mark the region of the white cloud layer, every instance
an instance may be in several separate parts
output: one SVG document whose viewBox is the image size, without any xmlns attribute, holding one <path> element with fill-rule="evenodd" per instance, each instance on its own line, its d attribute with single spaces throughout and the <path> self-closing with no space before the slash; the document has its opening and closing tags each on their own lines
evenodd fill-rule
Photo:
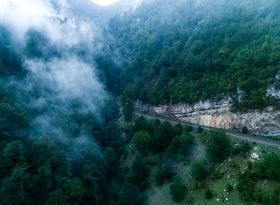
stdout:
<svg viewBox="0 0 280 205">
<path fill-rule="evenodd" d="M 106 92 L 96 73 L 96 70 L 92 62 L 92 57 L 96 51 L 94 47 L 97 33 L 94 23 L 73 15 L 67 0 L 0 0 L 0 25 L 7 27 L 9 31 L 13 34 L 14 40 L 25 45 L 26 35 L 30 29 L 40 32 L 49 40 L 50 46 L 58 50 L 61 55 L 44 58 L 25 58 L 25 67 L 28 72 L 28 76 L 21 82 L 16 82 L 24 91 L 30 94 L 30 107 L 37 109 L 40 113 L 33 120 L 33 137 L 42 137 L 49 135 L 63 143 L 70 144 L 74 141 L 82 146 L 86 145 L 95 144 L 92 138 L 88 138 L 86 134 L 81 134 L 74 139 L 70 139 L 66 129 L 59 126 L 58 120 L 67 120 L 74 114 L 84 114 L 91 113 L 94 117 L 98 118 L 99 109 L 106 98 Z M 73 102 L 77 102 L 78 107 L 76 111 L 71 107 Z M 75 51 L 81 49 L 84 52 L 82 56 Z M 39 93 L 35 98 L 32 93 L 37 92 L 39 89 Z M 69 121 L 61 124 L 66 124 L 72 120 Z"/>
<path fill-rule="evenodd" d="M 66 0 L 59 0 L 52 4 L 51 1 L 43 0 L 0 0 L 0 24 L 8 27 L 12 32 L 19 40 L 23 40 L 27 31 L 30 29 L 34 29 L 43 33 L 54 43 L 62 45 L 73 46 L 78 45 L 82 43 L 88 44 L 88 42 L 92 42 L 94 40 L 96 31 L 95 25 L 91 22 L 87 22 L 83 20 L 74 17 L 72 14 L 70 9 L 71 7 Z"/>
</svg>

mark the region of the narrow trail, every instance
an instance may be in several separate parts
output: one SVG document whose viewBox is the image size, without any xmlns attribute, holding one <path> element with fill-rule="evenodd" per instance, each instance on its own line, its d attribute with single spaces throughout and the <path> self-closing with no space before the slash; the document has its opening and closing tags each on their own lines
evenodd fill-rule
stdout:
<svg viewBox="0 0 280 205">
<path fill-rule="evenodd" d="M 273 147 L 279 147 L 280 149 L 280 141 L 273 140 L 265 137 L 257 136 L 248 134 L 244 134 L 231 130 L 224 130 L 227 135 L 231 137 L 246 141 L 252 142 L 258 144 Z M 148 119 L 157 119 L 161 121 L 167 121 L 174 125 L 174 124 L 183 123 L 191 125 L 194 127 L 201 127 L 206 130 L 212 131 L 216 131 L 220 129 L 203 126 L 198 125 L 189 123 L 176 119 L 171 119 L 165 116 L 153 115 L 147 113 L 143 113 L 137 112 L 134 114 L 137 116 L 142 116 Z"/>
</svg>

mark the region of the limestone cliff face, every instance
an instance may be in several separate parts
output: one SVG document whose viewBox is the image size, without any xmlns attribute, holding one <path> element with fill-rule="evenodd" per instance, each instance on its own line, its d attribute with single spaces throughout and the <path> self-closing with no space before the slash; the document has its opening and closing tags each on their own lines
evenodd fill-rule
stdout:
<svg viewBox="0 0 280 205">
<path fill-rule="evenodd" d="M 134 105 L 137 111 L 141 112 L 166 116 L 179 119 L 179 120 L 199 125 L 217 128 L 228 129 L 240 129 L 243 127 L 247 127 L 250 131 L 250 132 L 258 135 L 273 136 L 280 136 L 280 111 L 275 109 L 271 107 L 267 108 L 262 111 L 253 111 L 246 113 L 235 113 L 231 112 L 231 101 L 231 99 L 220 101 L 219 102 L 209 101 L 201 101 L 193 105 L 186 104 L 182 103 L 174 105 L 151 106 L 138 102 Z"/>
</svg>

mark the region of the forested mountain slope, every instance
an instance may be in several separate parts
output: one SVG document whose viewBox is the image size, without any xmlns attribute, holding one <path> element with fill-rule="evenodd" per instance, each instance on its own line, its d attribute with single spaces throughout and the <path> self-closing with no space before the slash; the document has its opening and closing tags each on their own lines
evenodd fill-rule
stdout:
<svg viewBox="0 0 280 205">
<path fill-rule="evenodd" d="M 143 5 L 137 6 L 140 1 L 124 0 L 108 7 L 99 7 L 88 0 L 0 0 L 0 205 L 88 205 L 205 204 L 216 205 L 217 199 L 225 204 L 264 204 L 279 205 L 280 155 L 279 150 L 230 139 L 224 132 L 212 132 L 184 124 L 174 124 L 132 116 L 135 100 L 141 100 L 151 106 L 155 105 L 182 102 L 191 104 L 204 99 L 217 100 L 232 97 L 234 110 L 260 109 L 270 105 L 277 106 L 277 99 L 266 94 L 269 86 L 271 92 L 278 90 L 280 51 L 279 1 L 273 0 L 233 0 L 229 2 L 225 0 L 143 0 Z M 122 117 L 119 99 L 124 108 Z"/>
<path fill-rule="evenodd" d="M 109 193 L 116 193 L 107 186 L 112 178 L 113 167 L 119 167 L 115 158 L 116 150 L 119 150 L 122 141 L 120 130 L 116 121 L 119 117 L 118 106 L 113 96 L 109 95 L 99 80 L 102 72 L 98 72 L 93 64 L 93 57 L 98 50 L 97 48 L 93 50 L 99 42 L 93 22 L 89 22 L 90 16 L 86 19 L 78 18 L 72 11 L 65 8 L 66 1 L 56 1 L 54 5 L 49 1 L 13 1 L 5 0 L 0 2 L 0 196 L 0 205 L 47 204 L 72 205 L 83 204 L 112 204 L 111 200 L 105 196 Z M 106 161 L 109 154 L 116 162 L 116 166 Z M 27 11 L 25 6 L 29 6 Z"/>
<path fill-rule="evenodd" d="M 260 109 L 270 105 L 277 105 L 277 100 L 267 95 L 267 89 L 272 84 L 278 86 L 275 77 L 279 70 L 280 52 L 280 28 L 279 24 L 280 20 L 279 10 L 280 4 L 278 0 L 234 0 L 230 1 L 222 0 L 215 1 L 181 0 L 156 0 L 139 6 L 134 12 L 130 12 L 112 19 L 106 29 L 114 38 L 110 48 L 119 55 L 124 68 L 121 80 L 125 82 L 125 94 L 134 93 L 135 99 L 154 105 L 180 102 L 193 103 L 208 99 L 218 100 L 230 96 L 233 100 L 233 109 L 244 111 L 251 109 Z"/>
</svg>

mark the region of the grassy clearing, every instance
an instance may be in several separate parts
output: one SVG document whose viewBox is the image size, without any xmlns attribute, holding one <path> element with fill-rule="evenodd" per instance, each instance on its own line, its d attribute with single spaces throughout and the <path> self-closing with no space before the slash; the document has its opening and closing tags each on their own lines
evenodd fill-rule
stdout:
<svg viewBox="0 0 280 205">
<path fill-rule="evenodd" d="M 189 167 L 191 166 L 181 163 L 176 166 L 177 174 L 179 176 L 183 179 L 189 190 L 188 195 L 185 200 L 181 203 L 175 203 L 172 199 L 169 190 L 170 183 L 165 184 L 162 186 L 156 186 L 152 180 L 151 187 L 148 191 L 148 204 L 153 205 L 162 205 L 189 204 L 191 200 L 192 204 L 202 205 L 206 204 L 209 205 L 224 204 L 237 205 L 241 205 L 243 204 L 236 189 L 237 179 L 237 172 L 234 164 L 239 164 L 240 167 L 245 166 L 245 160 L 239 157 L 229 160 L 222 164 L 217 167 L 217 170 L 223 173 L 222 178 L 218 179 L 209 179 L 199 185 L 194 184 L 189 173 Z M 205 199 L 205 193 L 208 188 L 215 194 L 211 200 Z M 228 184 L 233 185 L 233 191 L 229 192 L 225 191 Z M 155 172 L 157 168 L 155 166 L 152 170 L 151 179 L 153 179 Z M 201 188 L 197 188 L 197 186 L 201 186 Z"/>
<path fill-rule="evenodd" d="M 223 204 L 234 205 L 247 205 L 241 199 L 237 189 L 237 182 L 238 172 L 243 172 L 246 168 L 246 163 L 252 159 L 250 155 L 245 158 L 239 155 L 231 158 L 220 164 L 215 167 L 214 173 L 219 173 L 222 175 L 220 177 L 214 176 L 216 174 L 212 174 L 209 178 L 203 182 L 199 183 L 194 183 L 190 175 L 190 163 L 182 162 L 176 164 L 176 174 L 182 178 L 187 186 L 189 190 L 188 195 L 184 201 L 180 203 L 176 203 L 173 201 L 169 191 L 170 183 L 167 183 L 162 186 L 156 186 L 153 180 L 151 182 L 150 188 L 148 191 L 148 205 L 174 205 L 178 204 L 211 205 Z M 276 182 L 260 181 L 257 186 L 266 192 L 269 192 L 280 185 Z M 251 153 L 256 152 L 261 153 L 264 151 L 272 151 L 277 149 L 275 148 L 270 148 L 258 145 L 254 145 L 253 144 L 254 148 Z M 213 192 L 213 199 L 206 199 L 205 194 L 207 188 Z M 196 141 L 198 144 L 200 135 L 194 131 L 190 134 L 196 136 Z M 158 167 L 152 167 L 151 179 L 154 179 L 155 172 Z M 233 144 L 237 144 L 241 142 L 239 139 L 232 140 Z M 229 185 L 234 189 L 231 191 L 227 191 L 227 186 Z M 258 203 L 249 203 L 252 205 L 256 205 Z"/>
</svg>

